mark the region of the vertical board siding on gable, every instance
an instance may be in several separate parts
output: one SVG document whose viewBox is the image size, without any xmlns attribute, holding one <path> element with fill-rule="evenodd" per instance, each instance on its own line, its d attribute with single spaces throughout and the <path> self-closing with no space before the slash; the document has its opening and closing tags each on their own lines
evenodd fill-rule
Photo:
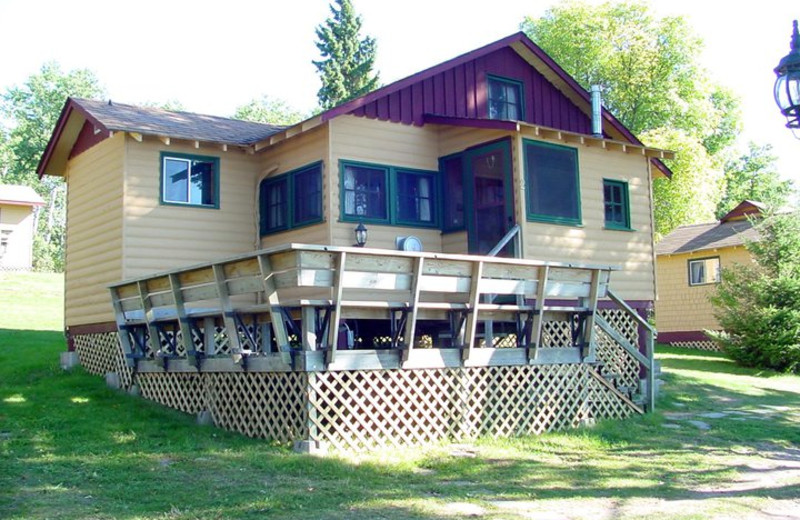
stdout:
<svg viewBox="0 0 800 520">
<path fill-rule="evenodd" d="M 717 284 L 689 286 L 688 279 L 688 260 L 718 256 L 722 270 L 737 264 L 748 264 L 753 260 L 745 247 L 735 247 L 689 253 L 670 255 L 662 255 L 657 258 L 657 270 L 658 298 L 655 303 L 656 326 L 659 332 L 696 331 L 719 329 L 718 324 L 714 316 L 714 308 L 707 298 L 716 290 Z"/>
<path fill-rule="evenodd" d="M 120 133 L 92 147 L 69 161 L 65 177 L 68 189 L 66 251 L 65 296 L 65 322 L 67 327 L 86 324 L 114 321 L 107 285 L 120 279 L 122 272 L 122 210 L 123 190 L 124 134 Z"/>
<path fill-rule="evenodd" d="M 254 193 L 255 179 L 259 170 L 259 159 L 235 149 L 224 152 L 219 147 L 202 146 L 198 149 L 180 144 L 165 146 L 158 140 L 145 139 L 141 144 L 129 138 L 127 142 L 125 234 L 125 253 L 124 278 L 130 278 L 255 250 L 256 246 L 255 198 Z M 219 209 L 160 204 L 160 155 L 161 151 L 178 153 L 220 157 Z"/>
<path fill-rule="evenodd" d="M 259 174 L 254 185 L 254 193 L 258 194 L 258 184 L 265 177 L 264 173 L 278 168 L 267 177 L 274 177 L 314 163 L 322 161 L 322 193 L 323 223 L 311 225 L 261 237 L 260 247 L 265 248 L 292 242 L 297 243 L 330 244 L 329 219 L 331 194 L 328 187 L 331 180 L 338 183 L 338 167 L 329 165 L 329 132 L 328 125 L 323 126 L 281 143 L 261 153 Z"/>
<path fill-rule="evenodd" d="M 425 113 L 443 116 L 473 118 L 488 118 L 486 82 L 488 74 L 519 80 L 525 85 L 524 106 L 526 122 L 573 132 L 587 134 L 591 132 L 590 118 L 584 113 L 511 48 L 504 48 L 489 55 L 480 57 L 443 71 L 434 76 L 408 86 L 397 92 L 379 98 L 352 111 L 353 115 L 422 126 Z"/>
<path fill-rule="evenodd" d="M 437 131 L 430 127 L 421 128 L 349 116 L 342 116 L 330 121 L 331 165 L 330 171 L 332 180 L 330 194 L 333 213 L 330 219 L 331 244 L 338 246 L 351 246 L 354 242 L 354 222 L 340 222 L 340 183 L 339 161 L 346 160 L 432 171 L 438 171 L 438 160 Z M 369 234 L 367 247 L 396 249 L 395 240 L 398 236 L 416 235 L 421 239 L 426 251 L 441 251 L 441 232 L 437 229 L 431 229 L 368 224 Z"/>
</svg>

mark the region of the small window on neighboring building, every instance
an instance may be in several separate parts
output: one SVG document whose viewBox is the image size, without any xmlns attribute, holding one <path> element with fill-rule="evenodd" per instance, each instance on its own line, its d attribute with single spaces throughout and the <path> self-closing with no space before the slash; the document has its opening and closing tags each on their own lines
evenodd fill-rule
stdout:
<svg viewBox="0 0 800 520">
<path fill-rule="evenodd" d="M 689 270 L 689 286 L 719 283 L 721 278 L 719 257 L 711 257 L 702 259 L 690 260 L 688 264 Z"/>
<path fill-rule="evenodd" d="M 9 238 L 12 230 L 3 230 L 0 234 L 0 259 L 7 253 L 8 247 Z"/>
<path fill-rule="evenodd" d="M 177 204 L 218 208 L 219 159 L 211 157 L 205 157 L 176 154 L 169 154 L 161 153 L 162 183 L 162 202 L 170 204 Z"/>
<path fill-rule="evenodd" d="M 322 221 L 322 163 L 317 163 L 274 177 L 267 178 L 261 181 L 259 195 L 260 228 L 261 236 L 301 226 Z"/>
<path fill-rule="evenodd" d="M 428 173 L 397 170 L 396 174 L 397 194 L 397 222 L 412 225 L 425 224 L 430 225 L 436 223 L 434 212 L 434 184 L 435 180 L 433 175 Z"/>
<path fill-rule="evenodd" d="M 389 216 L 387 203 L 388 199 L 387 187 L 388 169 L 382 167 L 346 164 L 343 169 L 344 216 L 353 219 L 360 219 L 376 221 L 388 221 Z"/>
<path fill-rule="evenodd" d="M 535 141 L 524 140 L 524 151 L 527 207 L 527 220 L 581 225 L 580 193 L 577 149 Z"/>
<path fill-rule="evenodd" d="M 628 184 L 625 182 L 605 179 L 603 182 L 604 198 L 605 227 L 610 229 L 631 230 L 629 199 L 628 192 Z"/>
<path fill-rule="evenodd" d="M 488 76 L 488 110 L 489 118 L 494 119 L 511 120 L 515 121 L 524 119 L 523 104 L 523 90 L 521 82 L 493 76 Z"/>
</svg>

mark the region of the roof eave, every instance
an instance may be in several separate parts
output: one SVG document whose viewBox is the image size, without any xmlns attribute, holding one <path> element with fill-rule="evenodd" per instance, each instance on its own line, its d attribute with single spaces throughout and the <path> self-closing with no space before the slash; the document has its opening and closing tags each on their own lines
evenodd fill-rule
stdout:
<svg viewBox="0 0 800 520">
<path fill-rule="evenodd" d="M 94 126 L 102 131 L 108 132 L 111 131 L 101 123 L 86 110 L 72 97 L 68 97 L 57 121 L 54 131 L 36 168 L 36 172 L 40 180 L 45 174 L 61 176 L 65 172 L 49 172 L 48 170 L 53 159 L 59 144 L 64 134 L 68 122 L 73 112 L 77 112 L 86 120 L 90 121 Z"/>
</svg>

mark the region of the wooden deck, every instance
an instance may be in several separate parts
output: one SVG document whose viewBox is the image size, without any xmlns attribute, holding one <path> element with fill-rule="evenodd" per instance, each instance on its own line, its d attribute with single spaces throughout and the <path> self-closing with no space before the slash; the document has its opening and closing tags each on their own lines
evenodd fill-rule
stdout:
<svg viewBox="0 0 800 520">
<path fill-rule="evenodd" d="M 652 393 L 652 328 L 608 289 L 614 267 L 476 256 L 287 244 L 283 246 L 113 284 L 110 288 L 121 345 L 129 366 L 137 372 L 307 372 L 353 370 L 441 368 L 576 363 L 594 363 L 597 357 L 596 331 L 601 331 L 637 360 L 648 374 L 648 394 Z M 613 300 L 650 335 L 646 353 L 597 314 L 598 300 Z M 374 344 L 359 343 L 347 323 L 371 323 Z M 548 333 L 549 323 L 559 323 L 562 334 Z M 652 394 L 645 400 L 652 409 Z"/>
</svg>

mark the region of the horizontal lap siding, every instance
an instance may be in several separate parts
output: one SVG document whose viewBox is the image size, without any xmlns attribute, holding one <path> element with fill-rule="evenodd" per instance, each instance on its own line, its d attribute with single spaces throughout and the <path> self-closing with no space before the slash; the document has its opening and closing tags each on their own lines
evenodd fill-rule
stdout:
<svg viewBox="0 0 800 520">
<path fill-rule="evenodd" d="M 525 257 L 550 261 L 580 262 L 619 266 L 622 270 L 611 274 L 611 288 L 626 300 L 653 300 L 655 296 L 655 272 L 652 241 L 651 203 L 647 159 L 642 156 L 572 144 L 578 151 L 579 160 L 582 226 L 559 225 L 522 220 Z M 603 178 L 628 182 L 632 231 L 604 230 Z M 518 190 L 517 208 L 524 214 L 526 204 L 524 191 Z"/>
<path fill-rule="evenodd" d="M 256 225 L 254 213 L 256 179 L 260 169 L 259 158 L 231 148 L 226 152 L 215 146 L 202 146 L 198 149 L 180 144 L 166 146 L 156 140 L 145 140 L 142 144 L 129 139 L 127 143 L 125 232 L 125 262 L 124 277 L 129 278 L 215 259 L 253 250 L 256 246 Z M 214 209 L 160 204 L 160 155 L 161 151 L 216 157 L 220 159 L 220 208 Z"/>
<path fill-rule="evenodd" d="M 270 172 L 268 177 L 278 176 L 308 165 L 322 161 L 322 186 L 323 223 L 303 227 L 261 237 L 260 245 L 264 248 L 292 242 L 296 243 L 329 244 L 330 238 L 328 222 L 330 221 L 330 193 L 326 188 L 331 171 L 336 176 L 337 169 L 329 166 L 329 133 L 328 126 L 326 125 L 279 144 L 263 152 L 257 184 Z"/>
<path fill-rule="evenodd" d="M 7 241 L 7 248 L 0 260 L 0 267 L 22 268 L 27 269 L 31 268 L 32 260 L 33 226 L 34 222 L 33 213 L 33 208 L 29 206 L 5 205 L 0 204 L 0 230 L 12 232 L 6 235 Z"/>
<path fill-rule="evenodd" d="M 663 332 L 713 330 L 718 328 L 718 324 L 713 314 L 714 310 L 708 298 L 717 288 L 716 284 L 689 286 L 688 279 L 688 260 L 719 256 L 721 269 L 729 268 L 736 264 L 746 264 L 751 262 L 751 256 L 744 247 L 724 248 L 724 249 L 672 255 L 662 255 L 657 258 L 658 297 L 655 304 L 657 330 Z"/>
<path fill-rule="evenodd" d="M 70 160 L 66 175 L 68 193 L 67 216 L 65 295 L 65 321 L 67 327 L 85 324 L 114 321 L 107 285 L 120 279 L 122 274 L 122 202 L 123 190 L 124 134 L 119 134 L 92 147 Z"/>
<path fill-rule="evenodd" d="M 355 222 L 340 222 L 340 181 L 339 160 L 347 160 L 433 171 L 438 171 L 438 140 L 436 130 L 428 127 L 422 128 L 347 116 L 342 116 L 331 121 L 331 182 L 330 186 L 331 244 L 338 246 L 353 245 Z M 396 249 L 395 241 L 398 236 L 414 235 L 420 238 L 426 251 L 441 251 L 440 229 L 433 229 L 367 224 L 369 232 L 367 247 Z"/>
</svg>

